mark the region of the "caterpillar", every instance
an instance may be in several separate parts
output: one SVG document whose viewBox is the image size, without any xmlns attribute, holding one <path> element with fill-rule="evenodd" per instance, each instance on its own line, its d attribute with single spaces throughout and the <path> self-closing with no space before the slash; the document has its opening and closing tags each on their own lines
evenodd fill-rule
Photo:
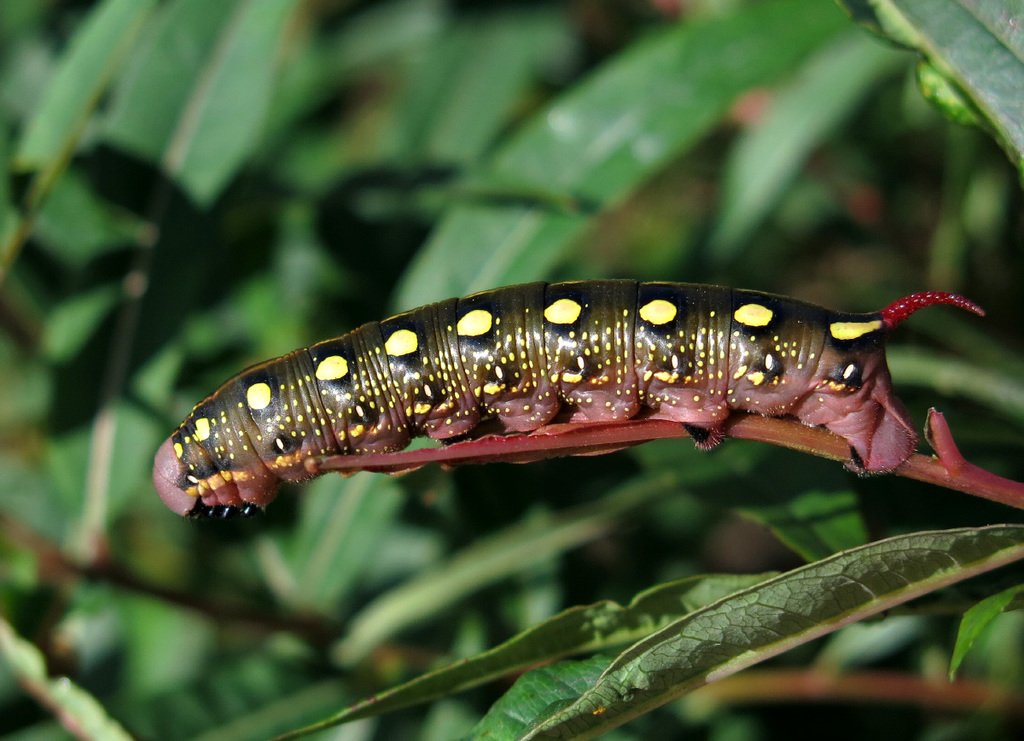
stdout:
<svg viewBox="0 0 1024 741">
<path fill-rule="evenodd" d="M 713 448 L 723 437 L 722 424 L 734 411 L 793 417 L 807 425 L 824 427 L 849 443 L 852 467 L 865 472 L 885 472 L 900 466 L 914 451 L 918 439 L 906 410 L 894 394 L 884 352 L 888 332 L 917 310 L 935 304 L 950 304 L 983 316 L 982 308 L 960 295 L 928 291 L 903 297 L 876 313 L 843 313 L 770 293 L 699 284 L 603 280 L 510 286 L 424 306 L 247 368 L 200 402 L 157 452 L 153 472 L 154 487 L 165 504 L 179 515 L 220 518 L 257 513 L 275 497 L 279 482 L 308 479 L 307 458 L 396 452 L 420 434 L 448 443 L 489 435 L 522 436 L 561 423 L 614 423 L 643 418 L 682 423 L 700 448 Z"/>
</svg>

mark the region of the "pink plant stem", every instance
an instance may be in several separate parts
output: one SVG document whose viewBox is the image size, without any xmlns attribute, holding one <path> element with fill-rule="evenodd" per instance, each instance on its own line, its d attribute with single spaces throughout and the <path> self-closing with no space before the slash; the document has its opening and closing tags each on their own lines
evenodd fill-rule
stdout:
<svg viewBox="0 0 1024 741">
<path fill-rule="evenodd" d="M 837 702 L 842 701 L 875 704 L 880 702 L 901 703 L 936 709 L 975 712 L 982 708 L 1003 711 L 1019 718 L 1024 716 L 1024 698 L 1009 688 L 971 680 L 937 681 L 894 671 L 865 671 L 846 673 L 836 673 L 820 669 L 764 669 L 747 671 L 706 686 L 694 692 L 689 701 L 695 703 L 715 703 L 747 704 L 753 702 L 776 703 L 793 703 L 809 701 Z"/>
<path fill-rule="evenodd" d="M 636 419 L 624 422 L 601 424 L 555 424 L 526 435 L 490 436 L 458 442 L 446 446 L 388 453 L 334 456 L 321 459 L 307 458 L 306 467 L 311 474 L 333 469 L 347 475 L 362 470 L 399 474 L 432 463 L 448 466 L 493 462 L 529 462 L 545 458 L 573 455 L 597 455 L 658 439 L 680 438 L 689 436 L 681 424 L 660 420 Z M 938 453 L 938 457 L 915 454 L 895 470 L 895 474 L 963 492 L 1024 510 L 1024 484 L 1006 479 L 967 462 L 957 448 L 943 416 L 932 409 L 928 418 L 926 437 Z M 835 460 L 849 463 L 849 448 L 843 440 L 824 429 L 808 427 L 796 421 L 735 413 L 724 425 L 725 436 L 766 442 Z"/>
</svg>

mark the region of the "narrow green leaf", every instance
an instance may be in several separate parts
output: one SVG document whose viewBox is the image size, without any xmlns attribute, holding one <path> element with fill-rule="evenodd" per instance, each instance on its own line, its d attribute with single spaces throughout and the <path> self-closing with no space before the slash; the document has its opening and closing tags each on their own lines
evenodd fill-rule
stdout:
<svg viewBox="0 0 1024 741">
<path fill-rule="evenodd" d="M 104 134 L 111 142 L 158 164 L 203 206 L 211 202 L 244 162 L 258 142 L 271 98 L 283 29 L 298 0 L 237 0 L 210 4 L 204 0 L 177 0 L 164 8 L 149 37 L 132 61 L 132 73 L 121 80 Z"/>
<path fill-rule="evenodd" d="M 888 363 L 898 384 L 910 384 L 934 389 L 940 393 L 969 399 L 1018 422 L 1024 421 L 1024 385 L 1017 376 L 994 371 L 989 368 L 922 350 L 895 347 L 888 350 Z"/>
<path fill-rule="evenodd" d="M 1006 589 L 979 602 L 964 613 L 958 631 L 949 669 L 949 677 L 951 681 L 955 679 L 956 674 L 964 659 L 977 639 L 994 619 L 1004 612 L 1024 608 L 1024 585 L 1018 585 Z"/>
<path fill-rule="evenodd" d="M 112 312 L 122 294 L 119 285 L 105 285 L 70 298 L 55 308 L 51 313 L 44 330 L 43 345 L 46 354 L 51 361 L 58 363 L 65 362 L 74 356 L 92 337 L 99 324 Z"/>
<path fill-rule="evenodd" d="M 974 115 L 974 111 L 966 111 L 953 91 L 961 91 L 976 111 L 979 112 L 1024 178 L 1024 32 L 1024 11 L 1019 2 L 1002 0 L 842 0 L 854 17 L 922 54 L 932 69 L 925 72 L 923 90 L 942 110 L 952 112 L 954 120 L 963 121 Z M 950 86 L 936 85 L 937 74 L 946 77 Z"/>
<path fill-rule="evenodd" d="M 405 156 L 448 164 L 474 163 L 486 149 L 521 98 L 534 73 L 562 39 L 560 24 L 562 12 L 551 9 L 529 12 L 518 9 L 509 13 L 497 12 L 470 16 L 465 22 L 454 26 L 415 58 L 402 105 L 391 119 L 402 127 L 401 137 L 407 149 Z"/>
<path fill-rule="evenodd" d="M 293 572 L 296 576 L 294 590 L 288 597 L 291 604 L 303 607 L 310 606 L 326 611 L 330 610 L 365 570 L 386 529 L 391 525 L 403 502 L 403 493 L 391 477 L 364 474 L 342 481 L 335 477 L 326 477 L 315 483 L 303 495 L 302 517 L 294 535 L 295 551 L 290 561 Z"/>
<path fill-rule="evenodd" d="M 743 135 L 731 152 L 724 178 L 721 212 L 709 244 L 717 260 L 724 262 L 735 257 L 783 194 L 797 171 L 823 139 L 843 120 L 853 112 L 878 79 L 905 61 L 905 56 L 852 30 L 821 48 L 801 69 L 795 79 L 776 96 L 767 115 Z"/>
<path fill-rule="evenodd" d="M 866 528 L 860 515 L 858 499 L 854 491 L 807 491 L 782 504 L 759 506 L 743 506 L 741 513 L 771 528 L 778 538 L 808 562 L 820 559 L 839 551 L 864 544 L 867 540 Z"/>
<path fill-rule="evenodd" d="M 530 120 L 471 181 L 473 185 L 515 195 L 500 202 L 456 205 L 445 217 L 400 282 L 396 304 L 407 308 L 446 296 L 540 278 L 563 257 L 601 210 L 614 206 L 701 137 L 745 90 L 777 81 L 815 47 L 842 26 L 842 16 L 833 6 L 813 0 L 788 0 L 745 7 L 725 17 L 680 26 L 638 42 Z M 448 266 L 439 277 L 435 265 Z"/>
<path fill-rule="evenodd" d="M 34 645 L 18 636 L 7 621 L 0 619 L 0 655 L 21 684 L 29 690 L 34 698 L 53 710 L 65 728 L 84 738 L 108 739 L 112 741 L 129 741 L 131 737 L 116 720 L 110 717 L 94 697 L 65 677 L 53 679 L 48 676 L 43 655 Z"/>
<path fill-rule="evenodd" d="M 332 655 L 338 663 L 349 665 L 359 660 L 383 640 L 416 623 L 431 617 L 470 593 L 570 549 L 584 544 L 621 525 L 624 515 L 676 489 L 675 481 L 669 474 L 645 478 L 625 486 L 595 504 L 579 507 L 552 517 L 515 525 L 493 536 L 480 540 L 445 562 L 383 595 L 368 605 L 352 619 L 347 636 L 332 648 Z"/>
<path fill-rule="evenodd" d="M 447 30 L 450 17 L 447 7 L 438 0 L 391 0 L 364 6 L 333 33 L 320 37 L 311 38 L 299 48 L 291 50 L 287 65 L 283 67 L 266 123 L 267 138 L 276 140 L 280 136 L 294 135 L 295 131 L 288 128 L 331 98 L 338 88 L 375 65 L 390 64 L 408 55 L 411 49 L 431 44 Z"/>
<path fill-rule="evenodd" d="M 1024 558 L 1024 526 L 1002 525 L 981 528 L 926 532 L 898 536 L 857 548 L 778 576 L 697 611 L 638 642 L 616 658 L 592 685 L 565 707 L 546 716 L 519 717 L 516 733 L 502 738 L 591 738 L 695 689 L 840 628 L 937 589 Z M 488 715 L 477 729 L 478 733 L 488 729 Z"/>
<path fill-rule="evenodd" d="M 62 167 L 79 142 L 87 121 L 108 84 L 134 45 L 139 32 L 155 4 L 154 0 L 104 0 L 91 12 L 74 37 L 43 97 L 40 105 L 27 126 L 17 150 L 15 165 L 23 171 Z"/>
<path fill-rule="evenodd" d="M 102 254 L 136 244 L 142 228 L 142 221 L 126 211 L 119 210 L 103 199 L 88 180 L 75 168 L 70 168 L 56 183 L 38 214 L 33 233 L 34 240 L 57 260 L 71 270 L 82 269 L 91 260 Z"/>
<path fill-rule="evenodd" d="M 565 662 L 531 671 L 519 678 L 510 691 L 497 701 L 473 731 L 470 738 L 491 741 L 503 741 L 521 738 L 525 723 L 530 719 L 547 717 L 568 706 L 596 683 L 607 669 L 612 660 L 608 655 L 598 655 L 582 661 Z M 570 734 L 565 738 L 577 738 Z"/>
<path fill-rule="evenodd" d="M 10 171 L 10 165 L 8 155 L 6 131 L 0 126 L 0 246 L 7 244 L 8 237 L 14 230 L 17 218 L 17 214 L 12 204 L 9 181 Z"/>
<path fill-rule="evenodd" d="M 634 641 L 695 609 L 763 580 L 766 575 L 701 575 L 663 584 L 640 593 L 625 607 L 609 600 L 568 609 L 479 655 L 456 662 L 362 701 L 312 726 L 295 731 L 296 735 L 434 700 L 484 683 L 522 669 L 576 653 L 602 651 Z"/>
</svg>

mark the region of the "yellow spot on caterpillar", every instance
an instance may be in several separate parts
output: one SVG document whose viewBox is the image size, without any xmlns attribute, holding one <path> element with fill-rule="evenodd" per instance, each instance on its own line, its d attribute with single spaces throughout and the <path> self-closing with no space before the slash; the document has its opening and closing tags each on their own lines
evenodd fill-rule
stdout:
<svg viewBox="0 0 1024 741">
<path fill-rule="evenodd" d="M 581 312 L 582 308 L 580 304 L 572 299 L 562 298 L 549 305 L 544 311 L 544 316 L 547 321 L 556 324 L 569 324 L 575 322 L 578 318 Z"/>
<path fill-rule="evenodd" d="M 733 377 L 734 380 L 737 380 L 743 376 L 748 370 L 748 366 L 744 364 L 739 367 L 734 374 Z"/>
<path fill-rule="evenodd" d="M 659 371 L 654 374 L 655 378 L 663 382 L 670 383 L 674 383 L 679 379 L 679 374 L 674 372 L 664 371 Z"/>
<path fill-rule="evenodd" d="M 665 324 L 671 321 L 676 317 L 677 309 L 675 305 L 668 301 L 660 299 L 656 299 L 649 302 L 639 309 L 639 314 L 642 319 L 654 325 L 660 325 Z"/>
<path fill-rule="evenodd" d="M 363 424 L 358 424 L 353 426 L 349 429 L 349 433 L 351 437 L 357 437 L 363 434 L 365 428 Z"/>
<path fill-rule="evenodd" d="M 883 324 L 881 320 L 871 320 L 873 321 L 855 322 L 837 322 L 831 323 L 829 328 L 831 334 L 835 339 L 842 340 L 854 340 L 881 328 Z"/>
<path fill-rule="evenodd" d="M 505 389 L 505 384 L 502 384 L 493 382 L 489 382 L 483 386 L 483 391 L 488 394 L 496 394 L 500 392 Z"/>
<path fill-rule="evenodd" d="M 432 408 L 431 404 L 424 402 L 418 402 L 413 406 L 413 411 L 417 414 L 425 414 L 431 410 Z"/>
<path fill-rule="evenodd" d="M 210 434 L 210 423 L 208 418 L 200 418 L 195 420 L 194 424 L 195 428 L 196 439 L 199 441 L 203 441 L 209 438 Z"/>
<path fill-rule="evenodd" d="M 489 331 L 492 325 L 492 314 L 485 310 L 481 309 L 477 309 L 469 312 L 462 317 L 458 322 L 456 326 L 457 334 L 461 336 L 479 336 Z"/>
<path fill-rule="evenodd" d="M 337 355 L 332 355 L 323 359 L 318 365 L 316 369 L 315 375 L 318 380 L 330 381 L 339 379 L 348 374 L 348 364 L 346 359 Z"/>
<path fill-rule="evenodd" d="M 765 306 L 758 304 L 750 303 L 739 307 L 734 313 L 734 319 L 745 326 L 756 327 L 762 327 L 768 325 L 771 321 L 773 317 L 773 312 Z"/>
<path fill-rule="evenodd" d="M 183 457 L 183 452 L 184 452 L 182 444 L 175 442 L 173 445 L 173 447 L 176 457 L 180 459 Z"/>
<path fill-rule="evenodd" d="M 577 383 L 582 382 L 583 378 L 582 374 L 573 372 L 566 371 L 561 374 L 562 381 L 569 383 Z"/>
<path fill-rule="evenodd" d="M 252 384 L 247 390 L 246 399 L 249 407 L 255 410 L 260 410 L 265 408 L 271 403 L 271 390 L 268 384 L 263 382 Z"/>
<path fill-rule="evenodd" d="M 759 386 L 764 380 L 764 373 L 760 371 L 754 371 L 747 375 L 748 380 L 755 386 Z"/>
<path fill-rule="evenodd" d="M 417 350 L 418 346 L 418 339 L 415 333 L 407 329 L 400 329 L 391 334 L 385 343 L 385 351 L 392 356 L 401 356 L 409 354 Z"/>
</svg>

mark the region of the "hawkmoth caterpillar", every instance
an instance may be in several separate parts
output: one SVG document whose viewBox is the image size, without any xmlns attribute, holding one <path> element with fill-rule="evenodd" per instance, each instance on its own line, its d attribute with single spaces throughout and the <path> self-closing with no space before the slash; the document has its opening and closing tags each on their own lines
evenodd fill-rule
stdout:
<svg viewBox="0 0 1024 741">
<path fill-rule="evenodd" d="M 180 515 L 224 517 L 258 511 L 275 497 L 279 482 L 307 479 L 306 458 L 400 451 L 418 434 L 449 442 L 489 434 L 512 436 L 535 433 L 557 422 L 610 424 L 644 417 L 684 424 L 698 445 L 709 449 L 722 440 L 722 423 L 735 411 L 793 417 L 808 425 L 825 427 L 849 443 L 853 466 L 867 472 L 886 472 L 900 465 L 914 450 L 918 438 L 903 406 L 894 395 L 885 356 L 885 342 L 890 331 L 916 310 L 934 304 L 950 304 L 982 315 L 982 309 L 962 296 L 940 292 L 918 293 L 898 300 L 875 314 L 846 313 L 767 293 L 711 285 L 605 280 L 511 286 L 427 305 L 247 368 L 199 403 L 156 453 L 153 478 L 156 490 L 167 506 Z"/>
</svg>

